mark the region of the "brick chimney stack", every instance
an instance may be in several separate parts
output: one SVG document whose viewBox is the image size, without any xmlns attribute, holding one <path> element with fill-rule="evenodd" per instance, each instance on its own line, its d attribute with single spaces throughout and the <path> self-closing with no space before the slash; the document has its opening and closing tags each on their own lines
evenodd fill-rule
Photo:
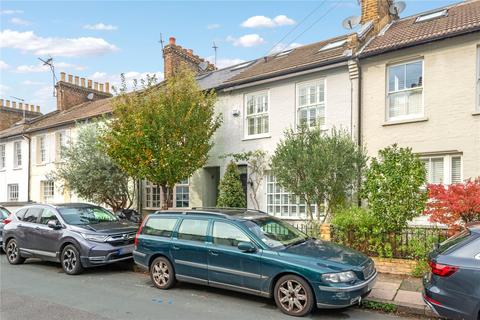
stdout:
<svg viewBox="0 0 480 320">
<path fill-rule="evenodd" d="M 6 99 L 0 99 L 0 131 L 5 129 L 20 121 L 32 119 L 41 115 L 39 105 L 36 110 L 33 104 L 26 103 L 22 102 L 11 101 Z"/>
<path fill-rule="evenodd" d="M 83 78 L 69 74 L 67 79 L 66 72 L 60 72 L 61 78 L 56 84 L 57 100 L 57 110 L 66 110 L 74 106 L 85 102 L 98 100 L 113 97 L 109 90 L 110 87 L 108 82 L 104 84 L 100 84 L 96 81 L 94 88 L 92 85 L 92 80 Z M 91 94 L 91 100 L 87 97 Z"/>
<path fill-rule="evenodd" d="M 164 65 L 164 75 L 166 80 L 175 73 L 179 68 L 183 66 L 189 68 L 198 74 L 215 70 L 215 66 L 209 62 L 202 58 L 197 55 L 195 55 L 191 49 L 186 49 L 176 44 L 176 40 L 174 37 L 170 37 L 169 40 L 168 45 L 166 45 L 163 51 Z M 201 65 L 204 65 L 204 70 L 202 70 Z"/>
<path fill-rule="evenodd" d="M 395 1 L 392 0 L 361 0 L 361 19 L 360 23 L 365 24 L 369 22 L 372 22 L 377 33 L 380 30 L 386 25 L 391 22 L 395 18 L 399 18 L 390 14 L 389 9 L 390 5 Z"/>
</svg>

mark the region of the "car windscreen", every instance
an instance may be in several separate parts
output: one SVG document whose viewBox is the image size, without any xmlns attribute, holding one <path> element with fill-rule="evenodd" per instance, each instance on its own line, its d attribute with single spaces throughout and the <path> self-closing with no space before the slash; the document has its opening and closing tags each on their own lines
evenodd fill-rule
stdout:
<svg viewBox="0 0 480 320">
<path fill-rule="evenodd" d="M 251 231 L 261 239 L 261 241 L 271 248 L 284 248 L 307 240 L 308 236 L 288 223 L 272 217 L 263 217 L 245 221 L 244 223 Z"/>
<path fill-rule="evenodd" d="M 0 208 L 0 220 L 4 220 L 5 219 L 10 215 L 9 211 L 3 208 Z"/>
<path fill-rule="evenodd" d="M 453 249 L 461 243 L 467 240 L 471 235 L 471 231 L 467 229 L 449 238 L 440 244 L 437 251 L 439 253 L 443 253 L 449 249 Z"/>
<path fill-rule="evenodd" d="M 58 210 L 60 214 L 67 224 L 78 225 L 94 224 L 104 222 L 109 222 L 118 221 L 117 217 L 107 210 L 100 207 L 71 207 L 59 208 Z"/>
</svg>

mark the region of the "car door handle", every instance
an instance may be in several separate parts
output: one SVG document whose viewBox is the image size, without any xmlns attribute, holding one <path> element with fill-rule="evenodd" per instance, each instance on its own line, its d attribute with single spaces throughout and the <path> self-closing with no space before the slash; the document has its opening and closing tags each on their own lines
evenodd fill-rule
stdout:
<svg viewBox="0 0 480 320">
<path fill-rule="evenodd" d="M 211 250 L 210 251 L 210 255 L 214 256 L 218 256 L 220 254 L 218 252 Z"/>
<path fill-rule="evenodd" d="M 35 229 L 36 230 L 40 230 L 40 227 L 36 226 Z"/>
<path fill-rule="evenodd" d="M 177 250 L 179 250 L 181 248 L 175 245 L 174 246 L 173 244 L 172 249 Z"/>
</svg>

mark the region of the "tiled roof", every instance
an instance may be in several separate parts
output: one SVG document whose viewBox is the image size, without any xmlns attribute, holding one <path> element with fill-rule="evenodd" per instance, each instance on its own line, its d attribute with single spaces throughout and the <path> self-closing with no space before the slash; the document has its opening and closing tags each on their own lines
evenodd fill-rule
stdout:
<svg viewBox="0 0 480 320">
<path fill-rule="evenodd" d="M 110 102 L 113 98 L 108 98 L 90 102 L 83 103 L 64 111 L 55 111 L 45 115 L 30 122 L 30 126 L 24 131 L 29 132 L 36 131 L 56 126 L 60 126 L 78 121 L 87 119 L 112 112 L 112 106 Z"/>
<path fill-rule="evenodd" d="M 432 13 L 447 9 L 446 15 L 433 19 L 427 20 L 420 22 L 416 22 L 418 17 L 426 14 L 427 12 L 404 18 L 393 22 L 384 33 L 377 36 L 364 48 L 359 57 L 365 57 L 424 43 L 477 31 L 480 31 L 480 1 L 476 0 L 472 1 L 467 1 L 442 8 L 428 11 Z"/>
<path fill-rule="evenodd" d="M 341 46 L 327 50 L 319 51 L 327 44 L 347 39 L 349 35 L 344 35 L 338 37 L 304 46 L 298 47 L 286 55 L 279 57 L 272 55 L 268 56 L 266 61 L 262 58 L 258 59 L 254 64 L 244 69 L 243 71 L 226 82 L 227 85 L 230 84 L 253 81 L 285 74 L 301 70 L 305 68 L 312 68 L 317 66 L 321 66 L 341 61 L 347 60 L 349 56 L 346 52 L 348 44 L 347 42 Z"/>
<path fill-rule="evenodd" d="M 26 126 L 24 123 L 19 123 L 21 124 L 16 124 L 8 128 L 1 131 L 0 134 L 0 139 L 5 139 L 14 136 L 19 135 L 23 133 Z"/>
</svg>

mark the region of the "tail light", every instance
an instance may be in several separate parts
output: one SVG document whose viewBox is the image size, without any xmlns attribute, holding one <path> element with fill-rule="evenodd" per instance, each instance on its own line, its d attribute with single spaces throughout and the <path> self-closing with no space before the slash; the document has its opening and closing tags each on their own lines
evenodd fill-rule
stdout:
<svg viewBox="0 0 480 320">
<path fill-rule="evenodd" d="M 13 213 L 11 213 L 7 218 L 3 220 L 3 222 L 5 225 L 9 223 L 13 220 Z"/>
<path fill-rule="evenodd" d="M 137 232 L 134 240 L 134 245 L 136 249 L 138 244 L 138 239 L 142 231 L 144 225 L 147 220 L 146 218 L 140 226 Z"/>
<path fill-rule="evenodd" d="M 457 271 L 458 271 L 458 267 L 436 263 L 432 261 L 427 262 L 431 268 L 431 272 L 436 275 L 443 277 L 447 277 L 452 275 L 453 274 Z"/>
</svg>

